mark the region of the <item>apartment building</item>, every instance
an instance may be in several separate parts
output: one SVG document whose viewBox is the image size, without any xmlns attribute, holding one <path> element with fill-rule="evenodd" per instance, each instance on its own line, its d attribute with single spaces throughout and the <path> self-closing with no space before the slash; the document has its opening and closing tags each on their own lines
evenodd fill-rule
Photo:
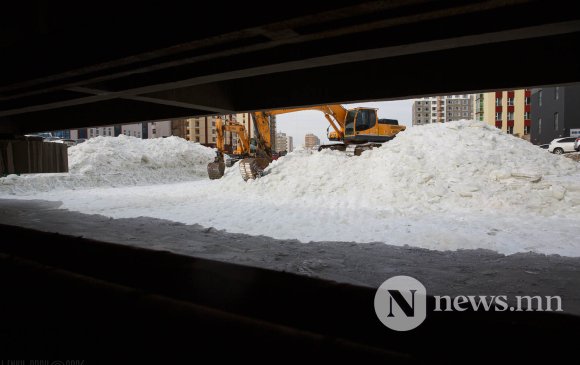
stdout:
<svg viewBox="0 0 580 365">
<path fill-rule="evenodd" d="M 305 135 L 305 143 L 304 147 L 307 149 L 311 149 L 315 146 L 319 146 L 320 144 L 320 139 L 315 135 L 310 133 Z"/>
<path fill-rule="evenodd" d="M 288 151 L 288 138 L 286 134 L 287 133 L 282 133 L 278 132 L 280 133 L 276 133 L 276 147 L 275 151 L 278 152 L 284 151 Z"/>
<path fill-rule="evenodd" d="M 519 89 L 517 90 L 497 91 L 477 94 L 474 101 L 475 118 L 488 124 L 496 127 L 507 133 L 529 140 L 530 140 L 531 123 L 531 90 L 527 89 Z"/>
<path fill-rule="evenodd" d="M 293 151 L 294 147 L 293 141 L 293 137 L 291 136 L 287 136 L 287 147 L 286 151 L 289 153 Z"/>
<path fill-rule="evenodd" d="M 433 123 L 438 123 L 466 119 L 473 119 L 473 102 L 474 96 L 470 94 L 460 94 L 456 95 L 450 95 L 427 97 L 417 99 L 413 102 L 412 125 L 421 125 Z"/>
</svg>

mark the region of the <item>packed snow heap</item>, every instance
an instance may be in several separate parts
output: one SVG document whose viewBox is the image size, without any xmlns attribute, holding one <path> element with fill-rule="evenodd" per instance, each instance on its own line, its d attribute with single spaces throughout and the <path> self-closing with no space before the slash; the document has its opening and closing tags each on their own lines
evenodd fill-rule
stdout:
<svg viewBox="0 0 580 365">
<path fill-rule="evenodd" d="M 214 158 L 214 150 L 176 138 L 141 140 L 126 137 L 93 139 L 70 149 L 70 173 L 0 178 L 0 197 L 15 197 L 61 201 L 64 209 L 117 218 L 132 218 L 144 216 L 223 229 L 229 232 L 268 236 L 279 239 L 297 239 L 302 242 L 329 241 L 382 242 L 395 245 L 408 245 L 440 250 L 471 249 L 484 248 L 507 254 L 530 251 L 580 257 L 580 243 L 577 232 L 580 215 L 580 163 L 556 155 L 483 123 L 474 121 L 460 121 L 409 128 L 379 148 L 364 152 L 359 157 L 348 157 L 344 152 L 297 150 L 271 163 L 262 178 L 244 183 L 236 165 L 227 169 L 222 180 L 207 179 L 206 165 Z M 176 182 L 170 185 L 159 183 Z"/>
<path fill-rule="evenodd" d="M 573 212 L 580 213 L 580 164 L 569 159 L 554 155 L 524 140 L 477 121 L 461 121 L 410 128 L 380 148 L 364 152 L 360 157 L 347 157 L 344 153 L 328 150 L 319 152 L 297 151 L 272 163 L 263 178 L 243 185 L 236 174 L 227 174 L 223 182 L 229 191 L 261 194 L 263 199 L 269 198 L 280 204 L 295 204 L 328 209 L 361 208 L 378 209 L 402 214 L 465 208 L 481 210 L 494 210 L 503 209 L 533 211 L 548 214 Z"/>
<path fill-rule="evenodd" d="M 0 193 L 28 194 L 40 191 L 48 191 L 58 189 L 77 189 L 97 187 L 114 187 L 130 185 L 142 185 L 180 181 L 203 178 L 207 176 L 207 164 L 214 160 L 215 154 L 213 149 L 175 137 L 148 139 L 142 139 L 121 135 L 117 137 L 100 137 L 92 138 L 81 144 L 68 148 L 69 160 L 69 174 L 37 174 L 17 176 L 13 175 L 0 179 Z"/>
</svg>

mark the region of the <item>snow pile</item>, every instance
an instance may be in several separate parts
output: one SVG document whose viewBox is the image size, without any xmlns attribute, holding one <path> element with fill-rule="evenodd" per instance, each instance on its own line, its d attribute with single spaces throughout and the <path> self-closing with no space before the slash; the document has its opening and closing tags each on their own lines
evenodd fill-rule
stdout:
<svg viewBox="0 0 580 365">
<path fill-rule="evenodd" d="M 320 152 L 306 150 L 296 151 L 274 161 L 266 170 L 266 175 L 258 180 L 243 182 L 236 163 L 220 180 L 201 179 L 167 185 L 131 186 L 77 191 L 57 190 L 25 197 L 27 198 L 63 201 L 61 208 L 116 218 L 151 217 L 254 235 L 263 235 L 280 239 L 297 239 L 302 242 L 327 241 L 383 242 L 395 245 L 409 245 L 438 250 L 474 249 L 483 248 L 506 254 L 529 251 L 580 257 L 580 241 L 576 238 L 580 217 L 580 163 L 556 155 L 480 122 L 461 121 L 410 128 L 380 148 L 364 152 L 360 157 L 348 157 L 341 152 L 327 150 Z M 68 175 L 105 179 L 131 185 L 143 175 L 161 182 L 168 170 L 176 174 L 191 168 L 191 176 L 196 174 L 194 166 L 199 166 L 205 177 L 205 166 L 214 156 L 210 149 L 181 154 L 179 148 L 156 146 L 142 149 L 130 143 L 124 147 L 109 145 L 104 140 L 96 151 L 88 144 L 72 159 L 75 173 Z M 195 157 L 198 163 L 185 164 L 175 161 Z M 104 169 L 123 177 L 101 176 Z M 139 143 L 165 143 L 165 140 L 145 141 Z M 121 138 L 118 143 L 128 142 Z"/>
<path fill-rule="evenodd" d="M 215 156 L 213 149 L 175 137 L 151 139 L 141 139 L 121 135 L 117 137 L 100 137 L 92 138 L 81 144 L 69 148 L 69 174 L 34 174 L 18 176 L 13 175 L 0 179 L 0 193 L 5 193 L 23 195 L 30 194 L 40 191 L 49 191 L 57 189 L 73 189 L 110 186 L 114 187 L 119 186 L 151 184 L 182 181 L 207 177 L 207 164 L 213 160 Z"/>
<path fill-rule="evenodd" d="M 536 212 L 542 215 L 580 213 L 580 164 L 569 159 L 554 155 L 523 140 L 504 133 L 495 128 L 477 121 L 462 121 L 411 128 L 379 149 L 364 152 L 360 157 L 348 157 L 343 153 L 327 150 L 320 152 L 303 151 L 292 153 L 273 162 L 267 170 L 267 176 L 245 184 L 234 174 L 225 176 L 214 188 L 245 194 L 253 194 L 263 199 L 286 205 L 333 209 L 370 209 L 405 215 L 425 212 L 470 211 Z"/>
</svg>

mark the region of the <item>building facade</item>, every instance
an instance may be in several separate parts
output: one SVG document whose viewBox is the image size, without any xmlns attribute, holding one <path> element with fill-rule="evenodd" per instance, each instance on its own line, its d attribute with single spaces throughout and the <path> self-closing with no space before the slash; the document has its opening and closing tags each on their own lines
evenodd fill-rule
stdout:
<svg viewBox="0 0 580 365">
<path fill-rule="evenodd" d="M 294 148 L 293 145 L 293 137 L 291 136 L 287 136 L 287 150 L 285 150 L 289 153 L 292 152 Z"/>
<path fill-rule="evenodd" d="M 320 144 L 320 139 L 315 135 L 310 133 L 305 135 L 305 143 L 304 147 L 307 149 L 311 149 L 315 146 L 319 146 Z"/>
<path fill-rule="evenodd" d="M 475 119 L 496 127 L 507 133 L 529 140 L 530 140 L 531 124 L 531 110 L 533 109 L 531 105 L 531 90 L 527 89 L 521 89 L 517 90 L 499 91 L 477 94 L 474 101 Z"/>
<path fill-rule="evenodd" d="M 277 152 L 288 151 L 288 138 L 286 134 L 284 133 L 276 133 L 276 148 L 277 149 L 273 150 Z"/>
<path fill-rule="evenodd" d="M 140 123 L 135 123 L 133 124 L 123 125 L 121 126 L 122 132 L 123 135 L 127 136 L 131 136 L 137 138 L 142 138 L 142 124 Z"/>
<path fill-rule="evenodd" d="M 438 123 L 466 119 L 473 119 L 473 105 L 474 95 L 468 94 L 461 94 L 457 95 L 451 95 L 428 97 L 417 99 L 413 102 L 412 125 L 421 125 L 433 123 Z"/>
<path fill-rule="evenodd" d="M 532 120 L 531 137 L 531 142 L 535 144 L 545 144 L 550 143 L 553 139 L 561 137 L 580 137 L 580 85 L 571 85 L 573 86 L 543 88 L 533 89 L 531 93 L 531 116 Z"/>
<path fill-rule="evenodd" d="M 148 138 L 160 138 L 167 137 L 172 135 L 171 121 L 164 121 L 148 122 Z"/>
</svg>

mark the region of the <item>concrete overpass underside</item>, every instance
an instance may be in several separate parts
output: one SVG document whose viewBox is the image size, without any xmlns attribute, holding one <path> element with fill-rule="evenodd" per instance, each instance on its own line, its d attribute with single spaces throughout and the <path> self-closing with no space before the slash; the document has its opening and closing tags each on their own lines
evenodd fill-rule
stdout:
<svg viewBox="0 0 580 365">
<path fill-rule="evenodd" d="M 580 65 L 575 55 L 580 39 L 580 16 L 573 2 L 512 0 L 466 1 L 349 1 L 311 2 L 308 7 L 272 2 L 203 2 L 203 9 L 168 1 L 107 6 L 99 2 L 52 2 L 40 0 L 18 2 L 13 10 L 0 13 L 0 132 L 4 137 L 39 131 L 327 103 L 387 99 L 580 82 Z M 52 234 L 4 224 L 0 229 L 0 359 L 89 359 L 86 363 L 169 362 L 177 358 L 288 362 L 337 359 L 351 361 L 389 360 L 393 363 L 452 363 L 502 361 L 553 361 L 577 358 L 574 347 L 580 320 L 577 315 L 553 313 L 509 313 L 491 317 L 482 312 L 439 313 L 415 331 L 400 334 L 389 330 L 377 320 L 373 308 L 375 289 L 272 270 L 113 244 L 67 235 Z M 524 341 L 526 351 L 509 352 Z"/>
</svg>

